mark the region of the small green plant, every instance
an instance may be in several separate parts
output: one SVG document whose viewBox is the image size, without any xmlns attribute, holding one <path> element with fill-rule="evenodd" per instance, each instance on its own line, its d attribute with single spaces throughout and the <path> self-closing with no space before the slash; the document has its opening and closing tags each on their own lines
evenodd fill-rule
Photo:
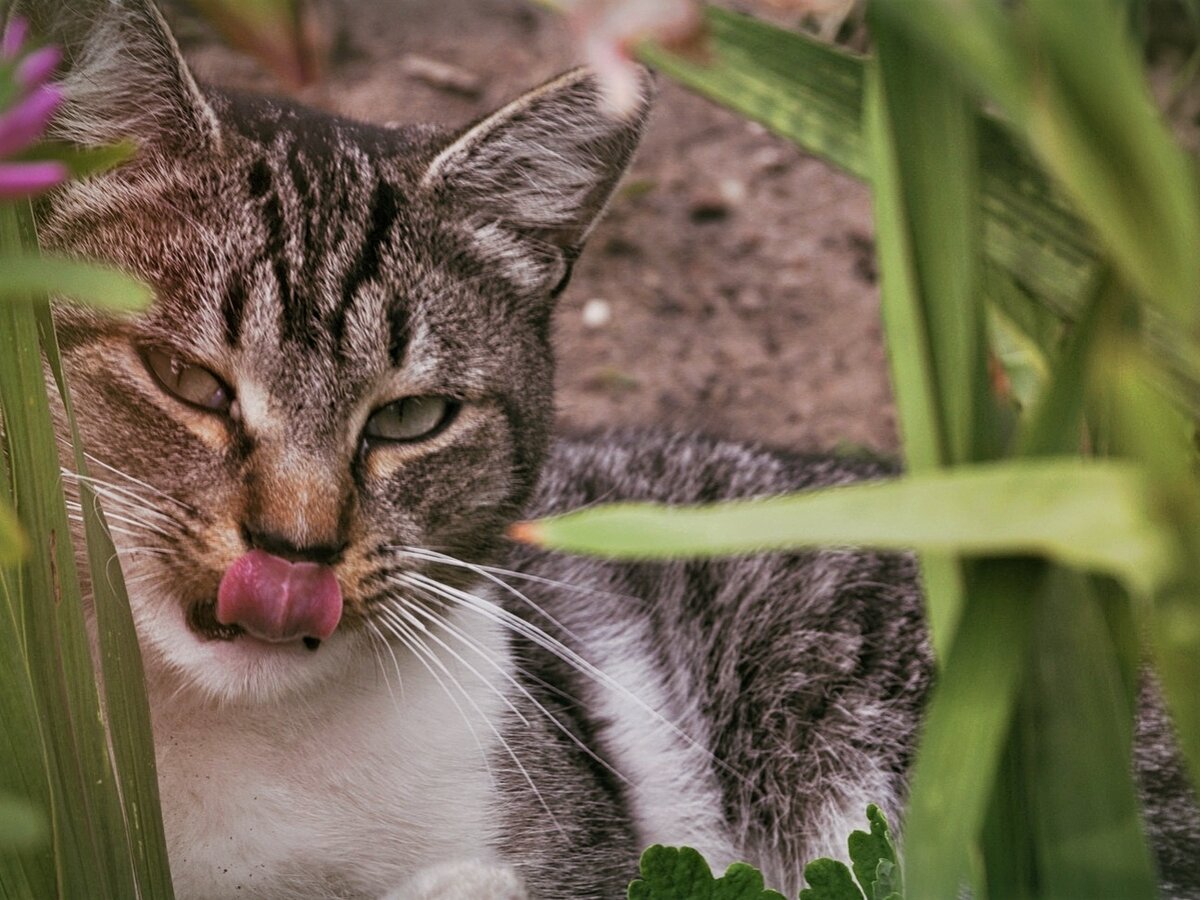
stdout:
<svg viewBox="0 0 1200 900">
<path fill-rule="evenodd" d="M 765 888 L 762 874 L 753 866 L 742 862 L 731 864 L 720 878 L 714 877 L 709 865 L 697 850 L 687 847 L 678 848 L 655 845 L 644 851 L 640 865 L 640 878 L 630 884 L 628 900 L 784 900 L 784 896 L 776 891 Z M 799 893 L 799 900 L 903 900 L 901 873 L 897 855 L 886 819 L 876 805 L 867 807 L 869 831 L 854 831 L 847 841 L 853 870 L 840 861 L 824 858 L 812 861 L 805 868 L 805 878 L 810 886 Z"/>
</svg>

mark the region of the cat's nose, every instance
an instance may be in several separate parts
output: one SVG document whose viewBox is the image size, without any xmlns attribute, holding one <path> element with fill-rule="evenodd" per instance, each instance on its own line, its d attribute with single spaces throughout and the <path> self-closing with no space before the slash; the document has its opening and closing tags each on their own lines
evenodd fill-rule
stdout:
<svg viewBox="0 0 1200 900">
<path fill-rule="evenodd" d="M 331 566 L 336 565 L 342 558 L 347 546 L 346 542 L 331 544 L 326 543 L 301 545 L 284 536 L 243 525 L 242 530 L 243 539 L 250 548 L 261 550 L 290 562 L 308 562 Z"/>
</svg>

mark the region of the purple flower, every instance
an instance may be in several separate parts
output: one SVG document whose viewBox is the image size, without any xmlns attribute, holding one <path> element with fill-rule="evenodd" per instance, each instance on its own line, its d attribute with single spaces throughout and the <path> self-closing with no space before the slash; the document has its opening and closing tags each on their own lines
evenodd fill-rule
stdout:
<svg viewBox="0 0 1200 900">
<path fill-rule="evenodd" d="M 0 162 L 0 201 L 31 196 L 61 183 L 68 177 L 68 170 L 64 163 L 52 161 L 35 161 L 31 162 Z"/>
<path fill-rule="evenodd" d="M 0 97 L 10 98 L 6 108 L 0 108 L 0 200 L 30 196 L 61 183 L 68 175 L 67 167 L 60 162 L 31 159 L 5 160 L 18 154 L 36 155 L 36 144 L 63 102 L 62 90 L 49 82 L 61 58 L 60 50 L 53 47 L 27 50 L 28 24 L 23 18 L 12 18 L 0 38 Z"/>
</svg>

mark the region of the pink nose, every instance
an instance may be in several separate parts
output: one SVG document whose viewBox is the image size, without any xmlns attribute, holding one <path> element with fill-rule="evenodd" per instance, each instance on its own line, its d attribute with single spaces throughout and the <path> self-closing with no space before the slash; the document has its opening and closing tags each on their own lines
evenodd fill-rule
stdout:
<svg viewBox="0 0 1200 900">
<path fill-rule="evenodd" d="M 218 591 L 216 617 L 221 624 L 237 624 L 255 638 L 270 642 L 287 642 L 309 637 L 324 640 L 334 632 L 342 615 L 343 599 L 336 576 L 329 566 L 308 562 L 290 562 L 261 550 L 252 550 L 233 563 L 222 578 Z"/>
</svg>

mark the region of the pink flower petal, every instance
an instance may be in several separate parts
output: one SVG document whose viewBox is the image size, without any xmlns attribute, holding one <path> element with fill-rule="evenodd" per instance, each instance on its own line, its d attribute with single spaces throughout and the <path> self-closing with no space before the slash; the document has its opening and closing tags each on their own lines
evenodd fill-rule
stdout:
<svg viewBox="0 0 1200 900">
<path fill-rule="evenodd" d="M 65 181 L 69 173 L 65 164 L 58 162 L 29 162 L 27 163 L 0 163 L 0 200 L 5 200 L 32 196 Z"/>
<path fill-rule="evenodd" d="M 63 101 L 62 90 L 52 85 L 44 85 L 35 89 L 16 107 L 0 115 L 0 157 L 10 155 L 24 149 L 39 138 Z"/>
<path fill-rule="evenodd" d="M 16 58 L 24 44 L 28 35 L 28 23 L 23 17 L 15 17 L 11 19 L 0 38 L 0 58 L 11 60 Z"/>
<path fill-rule="evenodd" d="M 61 61 L 63 52 L 57 47 L 47 46 L 31 53 L 20 62 L 16 70 L 15 77 L 18 83 L 27 89 L 32 89 L 41 85 L 48 80 Z"/>
<path fill-rule="evenodd" d="M 704 20 L 696 0 L 574 0 L 569 5 L 569 23 L 575 32 L 587 62 L 595 71 L 602 87 L 607 107 L 614 115 L 627 115 L 636 108 L 640 99 L 641 83 L 640 67 L 633 61 L 633 53 L 639 43 L 650 39 L 676 52 L 691 52 L 700 48 L 705 35 Z"/>
</svg>

